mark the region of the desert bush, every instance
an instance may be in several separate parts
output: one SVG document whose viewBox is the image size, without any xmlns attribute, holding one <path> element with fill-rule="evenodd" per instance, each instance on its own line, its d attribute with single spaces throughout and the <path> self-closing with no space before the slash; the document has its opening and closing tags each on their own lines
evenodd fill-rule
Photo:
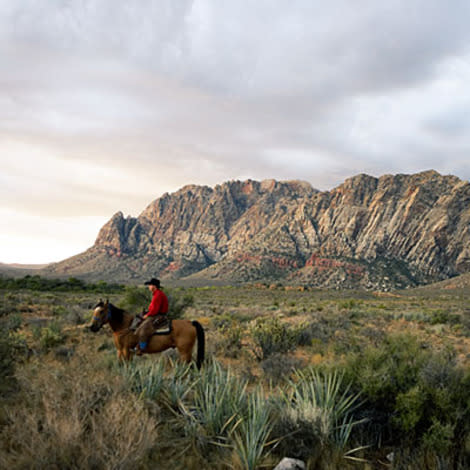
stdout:
<svg viewBox="0 0 470 470">
<path fill-rule="evenodd" d="M 44 278 L 38 275 L 27 275 L 22 278 L 8 278 L 0 276 L 0 289 L 15 290 L 22 289 L 26 289 L 34 291 L 47 291 L 68 292 L 72 291 L 77 292 L 91 292 L 114 293 L 122 292 L 123 286 L 116 284 L 109 284 L 103 281 L 98 282 L 97 284 L 87 283 L 85 281 L 72 277 L 68 279 L 52 279 Z"/>
<path fill-rule="evenodd" d="M 244 333 L 241 325 L 237 322 L 231 319 L 230 323 L 224 323 L 222 327 L 219 330 L 221 337 L 219 341 L 218 346 L 223 352 L 224 356 L 234 358 L 238 357 L 242 349 L 242 340 Z"/>
<path fill-rule="evenodd" d="M 326 343 L 331 336 L 332 333 L 327 323 L 321 319 L 314 319 L 316 320 L 300 323 L 295 329 L 295 337 L 297 345 L 302 346 L 310 346 L 314 343 L 317 344 L 322 343 Z"/>
<path fill-rule="evenodd" d="M 194 305 L 194 299 L 193 295 L 180 289 L 166 289 L 165 291 L 167 294 L 169 301 L 169 317 L 173 319 L 182 318 L 186 309 Z"/>
<path fill-rule="evenodd" d="M 86 364 L 81 364 L 79 368 L 65 369 L 58 366 L 51 372 L 42 367 L 35 376 L 21 382 L 22 406 L 7 408 L 8 422 L 0 431 L 0 468 L 67 468 L 72 469 L 93 468 L 97 469 L 142 467 L 154 445 L 157 429 L 156 420 L 144 409 L 143 402 L 123 392 L 120 387 L 112 386 L 106 381 L 110 378 L 97 374 L 93 374 Z M 89 374 L 81 373 L 85 368 Z"/>
<path fill-rule="evenodd" d="M 39 342 L 42 350 L 46 352 L 55 347 L 63 344 L 65 340 L 65 336 L 62 332 L 62 330 L 59 323 L 55 322 L 51 322 L 49 326 L 44 328 L 40 328 L 40 333 Z"/>
<path fill-rule="evenodd" d="M 286 353 L 294 349 L 295 349 L 297 341 L 296 332 L 293 328 L 289 328 L 287 324 L 281 322 L 276 318 L 272 318 L 268 319 L 257 319 L 252 330 L 252 335 L 255 345 L 254 352 L 257 359 L 261 361 L 267 358 L 272 354 L 277 353 Z"/>
<path fill-rule="evenodd" d="M 130 286 L 126 286 L 123 298 L 121 302 L 121 307 L 130 312 L 139 313 L 148 308 L 152 298 L 150 291 L 146 287 Z M 179 289 L 164 289 L 169 301 L 169 317 L 174 319 L 182 317 L 186 309 L 194 304 L 194 298 L 191 294 Z"/>
<path fill-rule="evenodd" d="M 14 382 L 14 377 L 15 365 L 17 357 L 17 350 L 16 343 L 5 321 L 0 322 L 0 396 L 10 389 Z"/>
<path fill-rule="evenodd" d="M 270 383 L 277 385 L 284 381 L 288 381 L 295 370 L 299 369 L 303 366 L 304 362 L 303 360 L 283 353 L 275 353 L 268 356 L 266 360 L 261 361 L 260 365 L 263 371 L 264 375 Z"/>
<path fill-rule="evenodd" d="M 354 389 L 362 393 L 365 403 L 361 411 L 371 419 L 370 438 L 376 437 L 389 444 L 426 451 L 432 448 L 442 450 L 443 455 L 453 456 L 457 459 L 463 456 L 466 441 L 470 435 L 470 413 L 468 405 L 470 401 L 470 372 L 458 366 L 453 355 L 447 351 L 437 352 L 426 348 L 415 338 L 409 335 L 390 335 L 379 347 L 369 347 L 349 360 L 346 369 L 346 375 L 353 384 Z"/>
<path fill-rule="evenodd" d="M 130 285 L 132 286 L 126 286 L 124 291 L 124 295 L 120 305 L 122 308 L 132 313 L 139 313 L 143 310 L 147 309 L 152 297 L 150 292 L 147 287 L 142 287 L 136 286 Z"/>
<path fill-rule="evenodd" d="M 431 325 L 444 324 L 451 324 L 451 325 L 459 323 L 461 320 L 461 315 L 455 314 L 445 311 L 440 310 L 432 313 L 429 321 Z"/>
</svg>

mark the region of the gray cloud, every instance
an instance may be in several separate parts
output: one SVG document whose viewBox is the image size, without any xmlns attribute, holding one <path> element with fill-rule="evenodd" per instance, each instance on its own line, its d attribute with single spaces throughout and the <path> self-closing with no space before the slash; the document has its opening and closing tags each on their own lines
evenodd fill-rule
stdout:
<svg viewBox="0 0 470 470">
<path fill-rule="evenodd" d="M 319 189 L 328 189 L 360 171 L 375 174 L 418 171 L 430 168 L 469 179 L 470 75 L 470 4 L 463 0 L 446 3 L 439 0 L 391 1 L 387 2 L 334 0 L 330 2 L 217 1 L 213 0 L 116 2 L 112 0 L 95 0 L 46 2 L 6 0 L 0 3 L 0 196 L 3 208 L 46 216 L 87 215 L 108 217 L 118 209 L 137 215 L 151 199 L 188 183 L 213 184 L 236 178 L 306 179 Z"/>
</svg>

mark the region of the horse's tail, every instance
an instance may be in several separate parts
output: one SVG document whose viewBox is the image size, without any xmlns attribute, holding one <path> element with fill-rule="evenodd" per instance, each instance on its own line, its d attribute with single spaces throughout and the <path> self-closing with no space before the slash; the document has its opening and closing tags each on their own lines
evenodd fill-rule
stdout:
<svg viewBox="0 0 470 470">
<path fill-rule="evenodd" d="M 196 330 L 197 336 L 197 355 L 196 364 L 198 369 L 200 369 L 203 361 L 204 361 L 205 345 L 205 335 L 204 330 L 201 324 L 197 321 L 192 321 L 192 323 Z"/>
</svg>

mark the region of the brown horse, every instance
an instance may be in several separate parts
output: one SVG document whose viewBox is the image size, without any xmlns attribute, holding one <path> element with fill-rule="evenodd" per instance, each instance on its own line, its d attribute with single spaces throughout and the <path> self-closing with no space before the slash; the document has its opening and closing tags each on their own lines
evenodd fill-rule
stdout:
<svg viewBox="0 0 470 470">
<path fill-rule="evenodd" d="M 203 328 L 199 322 L 180 319 L 172 320 L 172 327 L 170 333 L 154 335 L 149 339 L 147 347 L 144 353 L 155 353 L 163 351 L 170 348 L 177 348 L 180 358 L 187 363 L 191 362 L 193 348 L 197 338 L 197 355 L 196 364 L 199 369 L 204 359 L 205 336 Z M 94 307 L 93 316 L 90 326 L 91 331 L 96 332 L 100 330 L 102 326 L 108 323 L 113 333 L 114 342 L 117 350 L 118 359 L 121 361 L 128 361 L 132 359 L 133 349 L 137 344 L 138 340 L 131 326 L 134 320 L 134 316 L 106 301 L 106 303 L 101 301 Z"/>
</svg>

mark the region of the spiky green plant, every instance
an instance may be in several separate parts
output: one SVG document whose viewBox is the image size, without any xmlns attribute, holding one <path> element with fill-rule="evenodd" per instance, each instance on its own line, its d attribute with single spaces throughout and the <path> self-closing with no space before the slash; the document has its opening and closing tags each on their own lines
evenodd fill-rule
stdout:
<svg viewBox="0 0 470 470">
<path fill-rule="evenodd" d="M 236 463 L 238 467 L 248 470 L 253 470 L 257 468 L 261 462 L 267 446 L 276 441 L 268 442 L 273 426 L 273 422 L 270 403 L 266 400 L 262 389 L 258 388 L 256 391 L 252 392 L 248 400 L 248 405 L 246 410 L 246 414 L 242 419 L 232 434 L 232 438 Z"/>
<path fill-rule="evenodd" d="M 246 382 L 232 375 L 230 371 L 224 370 L 218 362 L 213 361 L 201 370 L 199 378 L 195 383 L 191 407 L 183 410 L 193 427 L 195 422 L 199 426 L 200 432 L 204 434 L 209 441 L 220 444 L 225 443 L 228 436 L 236 426 L 240 418 L 244 413 L 247 406 L 246 397 Z"/>
<path fill-rule="evenodd" d="M 164 372 L 165 374 L 165 366 L 164 361 L 161 359 L 155 362 L 130 363 L 123 368 L 122 372 L 131 390 L 141 396 L 151 399 L 156 399 L 160 394 L 165 383 Z"/>
<path fill-rule="evenodd" d="M 290 384 L 290 390 L 283 396 L 286 406 L 284 412 L 284 417 L 293 429 L 297 428 L 296 432 L 300 440 L 303 438 L 299 435 L 303 433 L 314 435 L 322 448 L 332 447 L 341 452 L 345 450 L 351 435 L 352 429 L 361 421 L 355 421 L 352 414 L 353 410 L 358 406 L 359 394 L 350 394 L 350 386 L 343 387 L 342 382 L 343 376 L 336 372 L 321 374 L 312 368 L 304 372 L 298 371 L 294 374 L 294 378 Z"/>
<path fill-rule="evenodd" d="M 165 385 L 163 389 L 163 399 L 168 408 L 176 414 L 185 409 L 185 401 L 197 382 L 191 373 L 191 364 L 187 364 L 180 361 L 175 361 L 168 359 L 170 368 L 169 372 L 165 377 Z"/>
</svg>

